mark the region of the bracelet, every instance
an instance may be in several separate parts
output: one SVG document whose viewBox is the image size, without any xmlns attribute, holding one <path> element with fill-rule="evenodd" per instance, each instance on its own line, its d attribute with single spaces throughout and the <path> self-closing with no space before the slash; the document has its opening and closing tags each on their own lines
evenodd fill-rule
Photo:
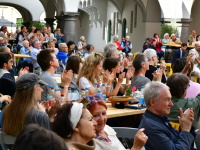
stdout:
<svg viewBox="0 0 200 150">
<path fill-rule="evenodd" d="M 62 86 L 60 84 L 60 88 L 63 89 L 66 87 L 68 88 L 69 86 L 68 85 Z"/>
<path fill-rule="evenodd" d="M 106 87 L 111 87 L 111 85 L 107 85 Z"/>
</svg>

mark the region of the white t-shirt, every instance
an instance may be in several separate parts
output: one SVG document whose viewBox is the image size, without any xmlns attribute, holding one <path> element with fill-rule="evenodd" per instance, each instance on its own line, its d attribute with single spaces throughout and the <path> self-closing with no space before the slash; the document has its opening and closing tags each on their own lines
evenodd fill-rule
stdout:
<svg viewBox="0 0 200 150">
<path fill-rule="evenodd" d="M 107 125 L 105 125 L 104 130 L 107 133 L 108 137 L 111 141 L 112 142 L 106 142 L 96 139 L 94 139 L 96 147 L 95 150 L 126 150 L 124 146 L 123 146 L 119 140 L 116 135 L 116 133 L 112 128 Z"/>
<path fill-rule="evenodd" d="M 79 81 L 79 89 L 85 88 L 84 89 L 87 87 L 88 88 L 92 87 L 95 91 L 95 89 L 93 85 L 87 78 L 83 77 L 81 77 Z"/>
</svg>

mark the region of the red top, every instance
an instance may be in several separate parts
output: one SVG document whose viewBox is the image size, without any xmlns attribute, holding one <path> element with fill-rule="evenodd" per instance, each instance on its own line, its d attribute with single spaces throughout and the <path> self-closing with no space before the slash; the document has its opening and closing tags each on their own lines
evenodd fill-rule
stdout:
<svg viewBox="0 0 200 150">
<path fill-rule="evenodd" d="M 156 51 L 158 51 L 162 52 L 161 48 L 162 46 L 162 40 L 158 38 L 157 40 L 155 37 L 152 41 L 152 45 L 156 40 L 156 46 L 155 44 Z"/>
</svg>

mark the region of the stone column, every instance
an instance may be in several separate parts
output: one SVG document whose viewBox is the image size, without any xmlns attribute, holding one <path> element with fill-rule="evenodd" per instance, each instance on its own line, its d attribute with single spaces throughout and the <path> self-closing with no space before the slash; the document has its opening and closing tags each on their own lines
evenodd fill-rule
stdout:
<svg viewBox="0 0 200 150">
<path fill-rule="evenodd" d="M 52 31 L 54 30 L 53 26 L 54 28 L 54 23 L 55 19 L 53 18 L 47 18 L 43 19 L 45 20 L 47 24 L 51 27 Z"/>
<path fill-rule="evenodd" d="M 75 30 L 76 32 L 76 19 L 79 14 L 80 13 L 72 13 L 66 12 L 68 13 L 64 13 L 63 18 L 64 16 L 64 36 L 65 34 L 64 39 L 65 42 L 71 41 L 75 41 L 75 36 L 76 38 L 75 32 L 76 34 Z"/>
<path fill-rule="evenodd" d="M 189 27 L 192 20 L 193 19 L 185 19 L 183 18 L 181 19 L 176 22 L 181 24 L 181 29 L 180 40 L 185 43 L 189 42 L 188 41 L 189 33 Z"/>
</svg>

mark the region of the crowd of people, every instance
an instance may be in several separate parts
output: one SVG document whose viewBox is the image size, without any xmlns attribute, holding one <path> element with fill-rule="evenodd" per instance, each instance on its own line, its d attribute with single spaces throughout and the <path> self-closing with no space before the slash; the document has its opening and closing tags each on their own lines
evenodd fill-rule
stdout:
<svg viewBox="0 0 200 150">
<path fill-rule="evenodd" d="M 137 134 L 135 135 L 131 150 L 140 150 L 144 145 L 146 149 L 161 149 L 166 150 L 177 149 L 194 149 L 193 145 L 195 138 L 195 130 L 199 129 L 200 99 L 200 84 L 191 81 L 191 74 L 195 72 L 194 68 L 200 65 L 199 55 L 198 53 L 200 45 L 196 40 L 193 48 L 186 57 L 187 44 L 182 43 L 181 48 L 175 51 L 173 62 L 173 70 L 174 74 L 167 78 L 165 61 L 161 60 L 164 54 L 163 49 L 167 49 L 162 45 L 169 42 L 169 34 L 166 33 L 163 40 L 160 39 L 158 34 L 154 34 L 153 39 L 147 38 L 142 51 L 139 50 L 133 59 L 131 52 L 134 46 L 130 40 L 129 36 L 125 37 L 122 42 L 118 42 L 118 38 L 114 37 L 112 42 L 105 45 L 103 53 L 95 52 L 93 44 L 87 44 L 84 36 L 80 36 L 80 40 L 77 44 L 73 41 L 64 42 L 63 36 L 59 28 L 54 35 L 49 27 L 44 27 L 42 30 L 32 27 L 30 33 L 28 33 L 26 27 L 22 26 L 21 31 L 16 36 L 16 44 L 17 52 L 23 54 L 30 55 L 30 58 L 24 58 L 16 60 L 12 52 L 6 45 L 7 39 L 2 39 L 6 42 L 0 49 L 0 108 L 4 101 L 11 102 L 0 113 L 0 124 L 2 131 L 9 135 L 16 136 L 16 141 L 12 149 L 24 149 L 25 144 L 27 150 L 42 144 L 41 149 L 62 149 L 91 150 L 126 150 L 124 146 L 119 140 L 114 129 L 107 124 L 107 107 L 106 102 L 100 93 L 104 91 L 107 98 L 113 96 L 122 96 L 126 94 L 126 91 L 130 86 L 139 90 L 144 86 L 143 92 L 147 110 L 145 112 L 141 120 Z M 80 95 L 79 100 L 82 101 L 72 103 L 69 94 L 76 90 Z M 169 122 L 180 123 L 180 131 L 176 131 Z M 173 33 L 170 41 L 181 43 Z M 58 75 L 62 83 L 58 84 L 54 77 Z M 18 78 L 15 78 L 13 73 L 17 67 L 18 72 Z M 0 36 L 6 33 L 4 27 Z M 15 67 L 15 61 L 18 61 L 18 66 Z"/>
</svg>

